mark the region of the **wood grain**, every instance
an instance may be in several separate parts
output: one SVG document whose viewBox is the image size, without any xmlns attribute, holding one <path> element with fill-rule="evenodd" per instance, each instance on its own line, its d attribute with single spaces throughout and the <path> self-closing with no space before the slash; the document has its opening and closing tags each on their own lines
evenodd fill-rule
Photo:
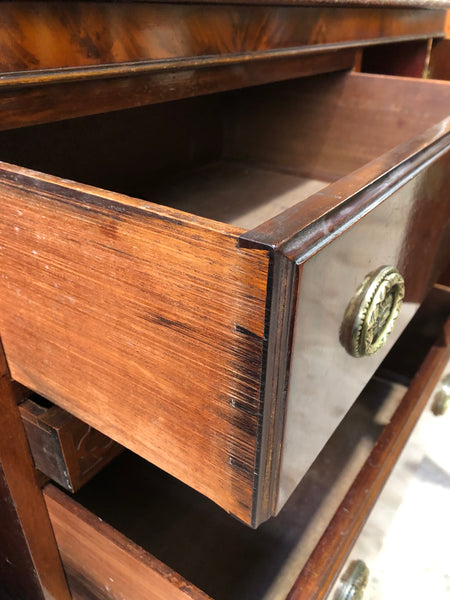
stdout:
<svg viewBox="0 0 450 600">
<path fill-rule="evenodd" d="M 364 524 L 412 431 L 420 416 L 450 356 L 450 344 L 438 343 L 432 349 L 414 378 L 405 396 L 390 422 L 383 431 L 368 459 L 358 475 L 290 592 L 286 600 L 320 600 L 325 599 L 342 568 Z"/>
<path fill-rule="evenodd" d="M 265 372 L 266 408 L 275 397 L 271 418 L 283 424 L 273 428 L 275 440 L 268 435 L 267 461 L 275 473 L 280 473 L 280 456 L 274 453 L 283 439 L 284 449 L 279 487 L 284 501 L 313 459 L 312 448 L 319 449 L 350 405 L 379 363 L 381 354 L 370 362 L 350 363 L 339 342 L 338 333 L 348 299 L 374 264 L 396 264 L 406 279 L 407 303 L 420 303 L 449 260 L 450 240 L 450 212 L 445 196 L 449 184 L 449 154 L 450 132 L 448 118 L 423 134 L 413 138 L 242 236 L 239 240 L 244 247 L 267 247 L 275 250 L 268 341 L 269 352 Z M 326 77 L 326 82 L 366 79 L 368 95 L 381 83 L 387 88 L 383 102 L 398 88 L 396 112 L 402 126 L 395 128 L 393 114 L 388 114 L 385 122 L 376 93 L 363 98 L 360 106 L 354 95 L 336 94 L 337 101 L 330 98 L 330 123 L 336 122 L 337 130 L 322 120 L 322 93 L 304 103 L 292 101 L 292 113 L 288 108 L 292 83 L 285 86 L 285 97 L 279 92 L 276 113 L 268 112 L 275 115 L 274 122 L 259 112 L 258 104 L 241 96 L 242 111 L 229 129 L 229 154 L 238 152 L 242 159 L 264 161 L 268 168 L 284 168 L 289 172 L 319 165 L 329 169 L 334 156 L 343 156 L 335 162 L 336 168 L 358 163 L 364 150 L 357 155 L 347 141 L 362 124 L 357 107 L 376 106 L 377 114 L 366 115 L 366 139 L 359 142 L 366 149 L 381 151 L 385 142 L 398 143 L 406 133 L 412 134 L 416 126 L 424 127 L 435 106 L 437 120 L 448 114 L 450 86 L 408 79 L 408 86 L 415 82 L 422 96 L 423 120 L 416 114 L 410 121 L 407 116 L 408 97 L 400 95 L 404 82 L 395 78 L 352 75 Z M 336 412 L 329 412 L 328 428 L 319 410 L 304 419 L 310 397 L 315 397 L 315 406 L 327 407 L 332 393 Z M 302 440 L 314 429 L 319 435 L 313 437 L 300 458 Z M 335 391 L 335 380 L 342 380 L 342 370 L 354 374 Z M 294 330 L 298 333 L 295 339 L 295 368 L 289 363 Z M 396 332 L 401 331 L 414 312 L 404 312 Z M 308 133 L 316 117 L 320 142 Z M 287 398 L 288 412 L 284 413 L 288 388 L 303 390 Z M 341 146 L 333 155 L 326 156 L 333 141 Z M 382 244 L 387 230 L 392 232 L 392 243 Z M 339 115 L 339 105 L 348 104 L 349 113 Z M 298 96 L 308 95 L 308 86 L 303 82 Z M 404 223 L 393 233 L 400 214 L 404 215 Z M 425 252 L 426 257 L 419 267 L 415 256 Z M 262 129 L 272 144 L 262 144 Z M 295 377 L 308 381 L 309 389 L 298 381 Z M 312 79 L 313 87 L 325 77 Z M 366 237 L 358 237 L 366 225 Z M 310 354 L 313 345 L 317 355 Z"/>
<path fill-rule="evenodd" d="M 233 4 L 273 4 L 311 6 L 325 6 L 344 7 L 349 6 L 365 8 L 370 7 L 388 7 L 431 8 L 445 8 L 450 7 L 450 3 L 445 0 L 234 0 Z M 219 4 L 227 3 L 227 0 L 199 0 L 199 2 L 203 2 Z M 180 2 L 192 3 L 192 0 L 180 0 Z M 149 0 L 135 0 L 138 2 L 145 2 Z M 117 0 L 123 2 L 128 0 Z"/>
<path fill-rule="evenodd" d="M 0 536 L 1 540 L 0 561 L 0 597 L 13 600 L 44 600 L 44 598 L 37 574 L 29 550 L 26 538 L 16 511 L 15 505 L 2 468 L 0 463 Z"/>
<path fill-rule="evenodd" d="M 36 482 L 34 469 L 25 434 L 17 406 L 2 347 L 0 342 L 1 369 L 0 374 L 0 404 L 2 417 L 0 421 L 0 499 L 2 506 L 0 513 L 0 533 L 2 543 L 0 549 L 0 583 L 15 599 L 22 600 L 69 600 L 70 597 L 48 515 L 41 492 Z"/>
<path fill-rule="evenodd" d="M 0 121 L 0 130 L 9 129 L 33 124 L 42 123 L 152 104 L 216 92 L 325 72 L 353 68 L 355 50 L 350 48 L 304 56 L 253 62 L 210 68 L 194 69 L 108 79 L 96 79 L 92 81 L 78 81 L 51 86 L 35 86 L 5 89 L 0 92 L 0 106 L 2 117 Z"/>
<path fill-rule="evenodd" d="M 74 600 L 107 600 L 114 597 L 127 600 L 208 600 L 209 597 L 158 560 L 78 504 L 52 485 L 48 485 L 43 491 Z"/>
<path fill-rule="evenodd" d="M 357 48 L 373 44 L 443 36 L 445 11 L 402 10 L 371 8 L 301 7 L 217 5 L 192 6 L 183 4 L 56 2 L 3 2 L 0 33 L 0 107 L 2 114 L 0 128 L 4 129 L 126 108 L 334 70 L 352 68 Z"/>
<path fill-rule="evenodd" d="M 112 438 L 192 486 L 246 522 L 251 522 L 255 464 L 258 440 L 259 398 L 264 340 L 268 260 L 265 252 L 241 250 L 236 246 L 240 230 L 141 201 L 2 164 L 1 173 L 2 216 L 1 220 L 2 292 L 1 329 L 13 377 Z"/>
<path fill-rule="evenodd" d="M 108 437 L 56 406 L 46 407 L 40 405 L 38 399 L 34 398 L 25 401 L 19 407 L 20 412 L 35 465 L 37 469 L 69 491 L 74 492 L 78 490 L 101 470 L 122 451 L 122 447 Z"/>
<path fill-rule="evenodd" d="M 258 89 L 235 92 L 228 103 L 230 114 L 226 135 L 226 155 L 308 177 L 333 181 L 350 173 L 449 116 L 450 98 L 450 85 L 446 82 L 434 82 L 415 79 L 356 73 L 324 75 L 265 87 L 263 97 Z"/>
<path fill-rule="evenodd" d="M 0 44 L 1 50 L 0 69 L 3 73 L 0 85 L 39 82 L 57 81 L 69 77 L 99 77 L 100 73 L 83 69 L 76 71 L 75 67 L 100 66 L 109 71 L 109 76 L 118 76 L 117 65 L 125 64 L 125 73 L 148 60 L 150 70 L 183 68 L 182 58 L 191 57 L 205 57 L 207 67 L 211 57 L 226 57 L 232 61 L 256 60 L 261 53 L 295 48 L 299 52 L 305 46 L 358 43 L 397 38 L 430 37 L 443 35 L 445 11 L 432 11 L 383 9 L 333 8 L 219 5 L 192 6 L 188 4 L 176 4 L 60 2 L 3 2 L 2 7 L 2 26 L 0 30 Z M 12 74 L 29 70 L 42 71 L 35 81 L 22 74 Z M 71 68 L 71 72 L 56 70 Z"/>
</svg>

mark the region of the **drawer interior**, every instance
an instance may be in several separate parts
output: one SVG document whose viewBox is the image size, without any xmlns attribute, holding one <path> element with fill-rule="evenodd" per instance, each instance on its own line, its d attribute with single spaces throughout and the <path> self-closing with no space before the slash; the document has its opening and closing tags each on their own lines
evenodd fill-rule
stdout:
<svg viewBox="0 0 450 600">
<path fill-rule="evenodd" d="M 0 133 L 0 160 L 133 196 L 246 229 L 254 228 L 401 143 L 447 117 L 450 111 L 450 85 L 445 83 L 341 72 L 224 93 L 8 131 Z"/>
</svg>

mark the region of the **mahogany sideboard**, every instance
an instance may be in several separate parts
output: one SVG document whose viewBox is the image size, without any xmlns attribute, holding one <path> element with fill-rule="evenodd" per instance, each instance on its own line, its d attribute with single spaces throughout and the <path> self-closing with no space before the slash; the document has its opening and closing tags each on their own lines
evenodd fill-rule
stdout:
<svg viewBox="0 0 450 600">
<path fill-rule="evenodd" d="M 206 593 L 98 518 L 47 480 L 45 474 L 71 490 L 94 477 L 79 493 L 94 505 L 99 486 L 111 490 L 111 476 L 119 484 L 133 470 L 158 468 L 168 474 L 169 495 L 182 488 L 200 504 L 212 501 L 246 525 L 215 508 L 224 520 L 258 538 L 265 529 L 276 531 L 299 497 L 310 506 L 307 486 L 322 454 L 365 401 L 363 387 L 386 366 L 400 336 L 448 265 L 450 254 L 450 85 L 445 76 L 445 2 L 373 2 L 217 3 L 79 2 L 4 2 L 0 11 L 0 146 L 0 319 L 3 413 L 0 448 L 4 510 L 1 539 L 7 539 L 0 574 L 5 586 L 16 598 L 207 598 Z M 307 562 L 289 598 L 324 598 L 447 361 L 448 345 L 437 338 L 390 422 L 383 430 L 365 466 L 345 482 L 349 493 L 333 492 L 336 514 L 316 547 Z M 325 472 L 324 487 L 332 491 L 336 473 Z M 100 475 L 96 472 L 122 450 L 129 449 Z M 373 491 L 360 503 L 361 487 Z M 255 586 L 248 597 L 263 598 Z M 56 406 L 50 419 L 46 402 Z"/>
</svg>

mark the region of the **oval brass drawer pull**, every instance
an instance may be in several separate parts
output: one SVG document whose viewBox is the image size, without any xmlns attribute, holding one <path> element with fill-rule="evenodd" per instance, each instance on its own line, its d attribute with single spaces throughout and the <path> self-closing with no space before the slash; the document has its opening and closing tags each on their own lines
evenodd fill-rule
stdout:
<svg viewBox="0 0 450 600">
<path fill-rule="evenodd" d="M 383 266 L 367 275 L 347 307 L 340 333 L 341 342 L 349 354 L 355 357 L 361 357 L 373 355 L 384 346 L 393 328 L 403 301 L 405 290 L 403 277 L 393 266 Z"/>
</svg>

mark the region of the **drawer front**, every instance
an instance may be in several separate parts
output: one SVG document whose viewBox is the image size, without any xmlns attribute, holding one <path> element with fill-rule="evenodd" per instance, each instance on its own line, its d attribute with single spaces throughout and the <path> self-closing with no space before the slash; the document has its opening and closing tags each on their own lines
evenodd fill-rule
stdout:
<svg viewBox="0 0 450 600">
<path fill-rule="evenodd" d="M 20 404 L 19 408 L 36 468 L 69 491 L 76 492 L 122 451 L 122 447 L 118 444 L 98 431 L 56 406 L 45 408 L 33 400 L 29 399 Z"/>
<path fill-rule="evenodd" d="M 240 240 L 247 247 L 273 247 L 272 301 L 266 376 L 266 411 L 276 415 L 262 445 L 263 466 L 260 485 L 270 492 L 261 494 L 261 511 L 280 510 L 323 446 L 399 336 L 450 259 L 450 120 L 447 119 L 333 184 L 259 228 L 245 234 Z M 393 330 L 381 350 L 369 356 L 356 358 L 347 351 L 342 340 L 344 318 L 351 301 L 368 275 L 387 266 L 395 268 L 404 279 L 405 293 L 403 304 Z"/>
<path fill-rule="evenodd" d="M 432 164 L 425 163 L 411 179 L 398 183 L 398 189 L 346 231 L 302 265 L 299 277 L 298 298 L 287 404 L 285 439 L 281 468 L 281 483 L 279 501 L 280 508 L 366 383 L 385 357 L 417 309 L 448 260 L 450 251 L 450 151 L 443 156 L 437 155 Z M 405 280 L 405 297 L 393 330 L 384 346 L 374 354 L 355 358 L 344 347 L 341 333 L 348 305 L 367 275 L 387 265 L 395 267 Z"/>
</svg>

